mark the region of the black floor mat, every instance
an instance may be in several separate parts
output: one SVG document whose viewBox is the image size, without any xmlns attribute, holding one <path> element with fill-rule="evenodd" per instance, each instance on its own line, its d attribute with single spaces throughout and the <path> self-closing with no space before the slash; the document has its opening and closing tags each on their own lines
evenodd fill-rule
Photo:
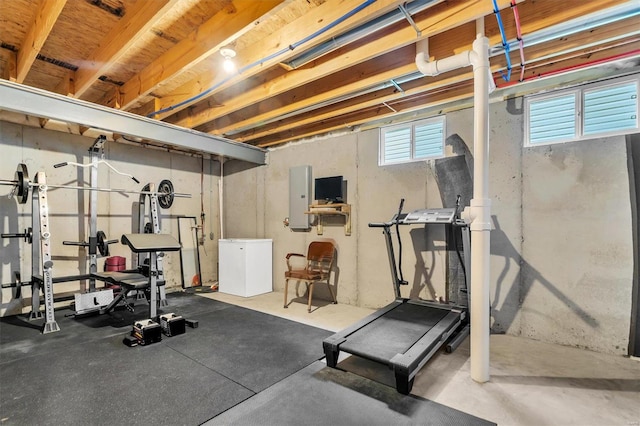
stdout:
<svg viewBox="0 0 640 426">
<path fill-rule="evenodd" d="M 322 341 L 333 333 L 318 328 L 305 326 L 282 318 L 234 306 L 222 311 L 203 313 L 197 317 L 207 326 L 198 328 L 196 333 L 190 333 L 172 338 L 167 344 L 193 359 L 256 392 L 263 390 L 277 381 L 323 357 Z"/>
<path fill-rule="evenodd" d="M 149 346 L 127 347 L 121 341 L 131 328 L 132 318 L 144 315 L 145 309 L 136 310 L 136 315 L 122 310 L 113 314 L 76 319 L 64 317 L 62 310 L 55 313 L 60 327 L 59 332 L 42 335 L 37 327 L 20 317 L 3 318 L 0 323 L 0 411 L 3 425 L 20 424 L 148 424 L 160 425 L 200 424 L 303 368 L 323 356 L 322 340 L 332 333 L 327 331 L 194 295 L 168 294 L 169 306 L 162 309 L 199 321 L 198 329 L 187 328 L 185 334 L 169 337 Z"/>
<path fill-rule="evenodd" d="M 40 334 L 38 322 L 32 324 L 21 316 L 0 319 L 0 422 L 4 425 L 74 424 L 91 425 L 196 425 L 212 419 L 212 424 L 338 424 L 342 425 L 357 424 L 488 424 L 482 420 L 420 398 L 398 394 L 393 388 L 344 371 L 326 368 L 318 361 L 323 355 L 322 342 L 332 332 L 190 294 L 173 293 L 168 295 L 169 306 L 160 309 L 199 321 L 198 327 L 148 346 L 127 347 L 121 341 L 130 330 L 133 320 L 145 318 L 147 312 L 143 302 L 133 314 L 123 309 L 108 315 L 79 318 L 64 317 L 65 310 L 55 312 L 61 331 L 44 335 Z"/>
<path fill-rule="evenodd" d="M 322 361 L 315 363 L 205 423 L 209 426 L 234 424 L 241 425 L 358 425 L 492 425 L 496 424 L 417 396 L 399 394 L 393 388 L 347 372 L 327 367 Z"/>
</svg>

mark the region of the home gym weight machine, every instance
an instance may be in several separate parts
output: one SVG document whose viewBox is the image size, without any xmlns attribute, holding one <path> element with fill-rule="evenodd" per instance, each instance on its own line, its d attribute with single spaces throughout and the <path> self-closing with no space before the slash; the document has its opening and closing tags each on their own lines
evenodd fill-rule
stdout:
<svg viewBox="0 0 640 426">
<path fill-rule="evenodd" d="M 126 271 L 110 271 L 93 273 L 94 278 L 121 288 L 119 294 L 114 299 L 112 291 L 107 290 L 106 303 L 89 306 L 92 311 L 97 311 L 101 314 L 107 313 L 114 309 L 119 303 L 123 303 L 128 310 L 133 311 L 133 306 L 126 302 L 129 294 L 134 293 L 138 296 L 144 295 L 150 302 L 150 318 L 156 317 L 156 293 L 159 293 L 159 302 L 161 306 L 167 306 L 163 263 L 164 251 L 176 251 L 167 249 L 155 251 L 149 250 L 165 237 L 160 232 L 160 220 L 158 207 L 169 208 L 173 202 L 173 184 L 168 180 L 163 180 L 159 186 L 166 195 L 158 196 L 158 192 L 154 191 L 155 187 L 150 183 L 145 186 L 140 194 L 138 214 L 138 235 L 152 235 L 156 237 L 146 237 L 141 240 L 136 237 L 132 237 L 126 242 L 136 256 L 136 264 L 134 268 Z M 149 209 L 148 213 L 150 222 L 146 222 L 147 214 L 147 199 L 149 203 Z M 135 240 L 138 244 L 129 244 Z M 126 244 L 123 237 L 122 243 Z"/>
<path fill-rule="evenodd" d="M 53 188 L 88 191 L 127 193 L 153 197 L 163 206 L 170 207 L 175 196 L 189 198 L 191 194 L 182 194 L 173 192 L 173 186 L 165 183 L 162 189 L 169 192 L 144 191 L 133 191 L 121 189 L 100 188 L 93 184 L 89 187 L 62 185 L 47 185 L 45 172 L 38 172 L 33 182 L 30 181 L 27 166 L 21 163 L 17 168 L 14 180 L 0 180 L 0 185 L 12 186 L 9 198 L 15 197 L 19 204 L 25 204 L 32 192 L 32 226 L 21 233 L 12 233 L 2 234 L 2 238 L 24 238 L 26 242 L 31 242 L 35 239 L 40 241 L 40 248 L 32 247 L 32 279 L 28 282 L 22 282 L 18 273 L 14 282 L 1 287 L 20 287 L 24 285 L 32 285 L 32 310 L 30 314 L 30 320 L 42 318 L 39 295 L 41 286 L 44 294 L 45 314 L 45 323 L 43 329 L 43 334 L 58 331 L 59 327 L 54 317 L 54 305 L 53 286 L 54 282 L 65 282 L 86 279 L 100 279 L 95 272 L 84 275 L 54 279 L 52 273 L 53 263 L 51 257 L 51 232 L 49 226 L 48 189 Z M 106 240 L 103 233 L 96 231 L 95 236 L 91 236 L 89 243 L 70 243 L 70 245 L 78 245 L 89 246 L 91 251 L 95 252 L 91 245 L 102 254 L 108 253 L 108 244 L 116 241 Z M 100 146 L 100 137 L 92 148 Z M 37 197 L 35 192 L 33 188 L 37 188 Z M 62 163 L 58 167 L 66 164 Z M 40 267 L 42 272 L 40 276 Z"/>
<path fill-rule="evenodd" d="M 465 272 L 469 266 L 469 233 L 467 224 L 459 218 L 458 206 L 454 208 L 430 209 L 417 210 L 407 214 L 402 213 L 404 198 L 400 203 L 399 210 L 388 223 L 370 223 L 369 227 L 382 228 L 385 239 L 396 298 L 393 302 L 351 326 L 325 339 L 323 344 L 327 365 L 336 369 L 340 350 L 386 365 L 394 372 L 397 391 L 403 394 L 410 394 L 416 374 L 445 343 L 447 352 L 455 350 L 469 334 L 470 328 L 468 318 L 470 296 L 468 274 L 465 273 L 464 288 L 455 294 L 467 296 L 455 304 L 407 299 L 401 296 L 401 286 L 409 283 L 403 279 L 401 267 L 401 239 L 399 229 L 400 225 L 422 225 L 429 227 L 436 225 L 444 225 L 452 231 L 460 230 L 462 237 L 462 254 Z M 400 257 L 397 263 L 391 233 L 392 226 L 396 229 Z M 455 249 L 460 256 L 457 242 Z"/>
</svg>

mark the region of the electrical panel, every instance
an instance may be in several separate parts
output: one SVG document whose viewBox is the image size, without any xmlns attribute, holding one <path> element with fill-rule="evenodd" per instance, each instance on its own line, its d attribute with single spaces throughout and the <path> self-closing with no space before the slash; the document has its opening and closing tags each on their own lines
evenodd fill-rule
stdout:
<svg viewBox="0 0 640 426">
<path fill-rule="evenodd" d="M 310 229 L 310 215 L 304 213 L 309 209 L 312 199 L 311 195 L 312 185 L 312 168 L 308 165 L 303 166 L 291 167 L 289 170 L 289 228 L 296 230 L 306 230 Z"/>
</svg>

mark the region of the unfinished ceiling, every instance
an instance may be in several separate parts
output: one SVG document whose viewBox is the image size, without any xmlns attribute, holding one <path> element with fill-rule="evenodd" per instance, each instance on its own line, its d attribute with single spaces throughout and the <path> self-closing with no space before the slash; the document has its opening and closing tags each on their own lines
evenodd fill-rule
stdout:
<svg viewBox="0 0 640 426">
<path fill-rule="evenodd" d="M 499 94 L 525 93 L 528 82 L 537 81 L 536 91 L 556 83 L 544 78 L 596 67 L 601 70 L 598 77 L 640 70 L 640 1 L 600 0 L 451 0 L 447 1 L 325 0 L 0 0 L 0 76 L 7 80 L 145 116 L 263 148 L 298 139 L 389 121 L 408 113 L 441 108 L 473 97 L 473 71 L 462 69 L 427 78 L 420 75 L 415 64 L 416 43 L 436 60 L 470 49 L 477 32 L 482 30 L 491 42 L 491 69 Z M 234 48 L 236 69 L 232 74 L 223 71 L 222 47 Z M 10 113 L 0 111 L 0 119 L 10 119 Z"/>
</svg>

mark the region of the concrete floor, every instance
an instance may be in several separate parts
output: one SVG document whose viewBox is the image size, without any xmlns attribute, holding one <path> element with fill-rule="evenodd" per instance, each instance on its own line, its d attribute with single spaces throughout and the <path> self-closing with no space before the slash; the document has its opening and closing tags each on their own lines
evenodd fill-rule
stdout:
<svg viewBox="0 0 640 426">
<path fill-rule="evenodd" d="M 539 342 L 523 338 L 505 335 L 493 335 L 491 339 L 491 381 L 484 384 L 475 383 L 469 376 L 469 339 L 452 354 L 438 353 L 420 372 L 414 381 L 413 394 L 503 425 L 640 425 L 640 360 L 632 359 Z M 283 293 L 274 292 L 247 298 L 218 293 L 207 293 L 203 296 L 267 313 L 333 331 L 337 331 L 368 315 L 372 310 L 345 305 L 334 305 L 314 298 L 315 311 L 307 312 L 305 299 L 296 297 L 287 309 L 283 309 Z M 355 357 L 349 357 L 340 366 L 356 373 L 393 386 L 393 378 L 387 368 Z"/>
</svg>

